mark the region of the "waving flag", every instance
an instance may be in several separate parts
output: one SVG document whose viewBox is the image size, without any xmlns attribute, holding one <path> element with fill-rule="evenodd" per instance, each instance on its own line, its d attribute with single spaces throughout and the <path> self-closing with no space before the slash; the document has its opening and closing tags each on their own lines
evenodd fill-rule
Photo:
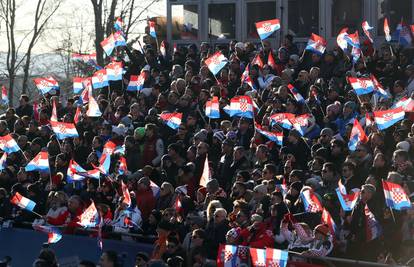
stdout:
<svg viewBox="0 0 414 267">
<path fill-rule="evenodd" d="M 263 267 L 267 266 L 266 263 L 266 249 L 250 248 L 249 251 L 250 251 L 251 261 L 253 267 Z"/>
<path fill-rule="evenodd" d="M 253 118 L 254 116 L 254 108 L 252 99 L 248 96 L 237 96 L 231 99 L 230 102 L 230 116 L 238 116 L 248 118 Z"/>
<path fill-rule="evenodd" d="M 0 136 L 0 149 L 9 154 L 15 152 L 19 151 L 21 150 L 17 143 L 16 142 L 9 133 L 5 136 Z"/>
<path fill-rule="evenodd" d="M 73 88 L 74 94 L 79 94 L 84 88 L 83 82 L 84 78 L 80 77 L 73 77 Z"/>
<path fill-rule="evenodd" d="M 258 65 L 260 69 L 262 69 L 264 65 L 264 64 L 259 54 L 256 54 L 251 63 L 254 67 L 254 65 Z"/>
<path fill-rule="evenodd" d="M 340 48 L 344 51 L 346 51 L 348 46 L 348 43 L 345 37 L 348 35 L 347 30 L 348 32 L 348 28 L 343 28 L 340 32 L 337 37 L 337 43 Z"/>
<path fill-rule="evenodd" d="M 102 153 L 104 153 L 112 155 L 114 152 L 116 148 L 116 144 L 110 140 L 109 140 L 105 143 Z"/>
<path fill-rule="evenodd" d="M 71 55 L 71 59 L 74 61 L 77 61 L 87 63 L 90 61 L 95 61 L 96 63 L 96 53 L 88 54 L 82 54 L 74 53 Z"/>
<path fill-rule="evenodd" d="M 382 183 L 385 197 L 386 205 L 390 208 L 397 210 L 400 210 L 407 209 L 411 208 L 411 202 L 408 196 L 402 187 L 398 184 L 389 182 L 382 180 Z"/>
<path fill-rule="evenodd" d="M 79 137 L 76 127 L 74 123 L 67 123 L 63 122 L 51 121 L 50 123 L 53 131 L 56 135 L 59 140 L 64 140 L 62 139 L 70 138 Z"/>
<path fill-rule="evenodd" d="M 174 204 L 174 208 L 177 213 L 181 213 L 183 210 L 182 203 L 179 197 L 177 196 L 175 201 Z"/>
<path fill-rule="evenodd" d="M 364 211 L 365 215 L 366 233 L 366 241 L 368 242 L 373 240 L 381 236 L 382 232 L 382 228 L 380 224 L 377 220 L 374 215 L 370 210 L 368 206 L 369 205 L 365 205 Z"/>
<path fill-rule="evenodd" d="M 336 225 L 333 219 L 328 211 L 324 208 L 323 207 L 321 219 L 321 223 L 325 224 L 327 225 L 332 236 L 335 236 L 335 233 L 337 229 Z"/>
<path fill-rule="evenodd" d="M 88 108 L 86 114 L 89 117 L 99 117 L 103 114 L 102 113 L 99 108 L 99 106 L 94 97 L 90 96 L 89 95 L 89 99 Z"/>
<path fill-rule="evenodd" d="M 81 115 L 81 107 L 78 106 L 75 113 L 74 118 L 74 123 L 76 124 L 80 121 Z"/>
<path fill-rule="evenodd" d="M 155 26 L 156 26 L 154 21 L 148 21 L 149 27 L 149 31 L 150 35 L 154 38 L 157 38 L 156 29 L 155 31 Z"/>
<path fill-rule="evenodd" d="M 263 40 L 267 38 L 276 31 L 280 29 L 280 23 L 279 19 L 274 19 L 270 20 L 262 21 L 255 23 L 257 31 L 258 34 L 261 40 Z"/>
<path fill-rule="evenodd" d="M 288 252 L 277 249 L 270 248 L 266 248 L 266 266 L 271 266 L 286 267 L 288 260 Z"/>
<path fill-rule="evenodd" d="M 36 86 L 41 92 L 42 94 L 46 94 L 52 90 L 58 90 L 59 88 L 58 82 L 52 77 L 50 76 L 51 77 L 41 78 L 37 78 L 33 79 L 34 82 Z"/>
<path fill-rule="evenodd" d="M 300 103 L 304 103 L 305 101 L 303 97 L 298 91 L 292 84 L 288 84 L 288 86 L 287 86 L 290 91 L 294 97 L 296 101 Z"/>
<path fill-rule="evenodd" d="M 123 195 L 123 202 L 121 203 L 125 203 L 129 208 L 131 205 L 131 199 L 129 191 L 127 185 L 126 186 L 122 180 L 121 181 L 121 187 Z"/>
<path fill-rule="evenodd" d="M 255 128 L 259 133 L 263 135 L 270 140 L 276 143 L 277 145 L 282 146 L 283 144 L 283 132 L 272 132 L 264 130 L 262 126 L 255 122 Z"/>
<path fill-rule="evenodd" d="M 253 83 L 250 77 L 249 70 L 250 62 L 245 68 L 244 72 L 242 73 L 241 80 L 242 85 L 243 83 L 247 83 L 253 90 L 257 90 L 254 87 Z"/>
<path fill-rule="evenodd" d="M 305 212 L 309 212 L 313 213 L 322 211 L 323 208 L 320 202 L 314 193 L 312 189 L 308 189 L 303 191 L 300 193 L 300 196 L 304 205 L 305 211 Z"/>
<path fill-rule="evenodd" d="M 231 267 L 236 266 L 237 255 L 237 251 L 238 247 L 234 245 L 232 245 L 220 244 L 219 247 L 217 257 L 217 267 Z"/>
<path fill-rule="evenodd" d="M 57 122 L 58 120 L 57 111 L 56 102 L 53 98 L 52 103 L 52 112 L 50 121 Z"/>
<path fill-rule="evenodd" d="M 348 44 L 355 48 L 361 49 L 360 48 L 360 43 L 358 31 L 353 32 L 355 33 L 349 34 L 348 34 L 345 36 L 344 37 Z"/>
<path fill-rule="evenodd" d="M 108 175 L 109 174 L 110 164 L 111 163 L 110 154 L 102 153 L 101 158 L 100 156 L 99 163 L 100 165 L 97 167 L 96 168 L 98 171 L 104 175 Z"/>
<path fill-rule="evenodd" d="M 300 115 L 290 119 L 290 121 L 292 124 L 293 128 L 299 132 L 302 136 L 304 136 L 308 126 L 309 126 L 309 118 L 312 117 L 308 114 L 304 114 Z"/>
<path fill-rule="evenodd" d="M 405 113 L 402 107 L 401 107 L 393 109 L 376 111 L 373 112 L 375 121 L 379 130 L 382 130 L 386 129 L 390 127 L 399 121 L 404 119 Z"/>
<path fill-rule="evenodd" d="M 6 164 L 7 156 L 8 156 L 6 152 L 4 152 L 0 159 L 0 171 L 4 170 L 6 166 Z"/>
<path fill-rule="evenodd" d="M 390 96 L 388 92 L 386 91 L 373 74 L 371 74 L 370 77 L 374 85 L 374 92 L 378 95 L 385 98 L 389 98 Z"/>
<path fill-rule="evenodd" d="M 345 186 L 342 183 L 340 179 L 338 182 L 338 188 L 336 188 L 336 192 L 339 201 L 343 210 L 346 211 L 352 211 L 353 209 L 356 205 L 358 201 L 360 194 L 359 189 L 350 194 L 347 194 Z"/>
<path fill-rule="evenodd" d="M 362 56 L 362 52 L 360 48 L 352 47 L 351 53 L 353 64 L 356 64 L 361 57 Z"/>
<path fill-rule="evenodd" d="M 362 143 L 366 143 L 368 142 L 368 138 L 365 133 L 363 129 L 358 120 L 355 117 L 352 130 L 349 138 L 348 147 L 350 151 L 355 151 L 358 144 Z"/>
<path fill-rule="evenodd" d="M 402 107 L 405 112 L 414 112 L 414 99 L 406 97 L 403 97 L 396 103 L 391 107 L 393 108 L 397 108 Z"/>
<path fill-rule="evenodd" d="M 218 51 L 204 61 L 206 62 L 205 63 L 214 76 L 215 75 L 228 63 L 228 62 L 227 58 L 219 51 Z"/>
<path fill-rule="evenodd" d="M 362 95 L 367 94 L 373 92 L 374 88 L 374 85 L 372 80 L 368 78 L 362 78 L 348 77 L 348 81 L 354 90 L 357 95 Z"/>
<path fill-rule="evenodd" d="M 204 163 L 203 170 L 199 183 L 200 186 L 205 187 L 206 187 L 208 182 L 211 180 L 212 180 L 211 173 L 208 161 L 208 155 L 206 155 L 205 161 Z"/>
<path fill-rule="evenodd" d="M 97 71 L 93 74 L 92 79 L 92 85 L 94 89 L 101 88 L 109 85 L 107 73 L 108 72 L 104 69 Z"/>
<path fill-rule="evenodd" d="M 48 152 L 44 151 L 40 151 L 27 165 L 26 164 L 25 171 L 29 172 L 30 171 L 39 171 L 44 172 L 49 171 L 49 165 Z"/>
<path fill-rule="evenodd" d="M 309 40 L 305 49 L 306 50 L 308 50 L 318 54 L 321 55 L 325 52 L 327 43 L 325 39 L 324 38 L 313 33 L 312 34 Z"/>
<path fill-rule="evenodd" d="M 113 152 L 114 154 L 118 154 L 125 155 L 125 145 L 121 145 L 123 146 L 117 146 Z"/>
<path fill-rule="evenodd" d="M 157 199 L 159 198 L 160 194 L 160 187 L 155 183 L 151 180 L 150 181 L 150 187 L 153 193 L 153 196 Z"/>
<path fill-rule="evenodd" d="M 277 113 L 270 116 L 271 123 L 272 127 L 275 123 L 278 123 L 282 128 L 290 130 L 293 126 L 291 120 L 295 119 L 295 115 L 291 113 Z"/>
<path fill-rule="evenodd" d="M 120 62 L 111 62 L 105 67 L 108 80 L 111 81 L 123 80 L 122 79 L 122 74 L 123 70 L 122 63 Z"/>
<path fill-rule="evenodd" d="M 384 30 L 385 38 L 387 42 L 390 42 L 392 38 L 390 34 L 390 30 L 388 22 L 388 19 L 386 18 L 384 18 L 384 24 L 383 26 Z"/>
<path fill-rule="evenodd" d="M 141 72 L 140 75 L 132 75 L 130 76 L 130 80 L 127 89 L 127 91 L 138 91 L 142 90 L 146 79 L 146 74 L 145 72 Z"/>
<path fill-rule="evenodd" d="M 2 91 L 2 93 L 1 100 L 3 104 L 7 105 L 9 102 L 7 91 L 6 87 L 3 85 L 1 89 Z"/>
<path fill-rule="evenodd" d="M 274 70 L 276 70 L 276 64 L 274 59 L 273 56 L 272 52 L 270 51 L 268 56 L 267 65 L 268 65 Z"/>
<path fill-rule="evenodd" d="M 182 119 L 182 113 L 162 113 L 160 116 L 161 120 L 162 120 L 171 128 L 175 130 L 178 129 L 181 123 Z"/>
<path fill-rule="evenodd" d="M 68 166 L 67 173 L 67 182 L 70 183 L 74 181 L 79 181 L 84 179 L 85 177 L 86 176 L 81 174 L 86 174 L 88 172 L 84 169 L 76 162 L 72 159 L 71 159 Z"/>
<path fill-rule="evenodd" d="M 122 31 L 124 26 L 124 24 L 121 18 L 122 17 L 117 17 L 117 18 L 114 23 L 114 27 L 115 31 Z"/>
<path fill-rule="evenodd" d="M 82 226 L 86 228 L 89 227 L 94 227 L 96 226 L 98 221 L 99 221 L 99 214 L 95 206 L 94 202 L 92 202 L 88 208 L 80 215 L 80 220 L 79 224 Z"/>
<path fill-rule="evenodd" d="M 369 31 L 373 29 L 374 28 L 370 26 L 367 21 L 363 21 L 362 24 L 362 28 L 365 34 L 371 43 L 374 43 Z"/>
<path fill-rule="evenodd" d="M 15 205 L 19 206 L 20 208 L 25 209 L 32 212 L 36 204 L 35 202 L 23 196 L 18 192 L 16 192 L 14 196 L 11 198 L 10 202 Z"/>
<path fill-rule="evenodd" d="M 396 33 L 400 36 L 397 37 L 399 38 L 398 41 L 400 45 L 404 47 L 412 44 L 411 30 L 410 29 L 408 25 L 401 20 L 401 22 L 397 25 L 397 29 Z"/>
<path fill-rule="evenodd" d="M 48 244 L 50 244 L 57 243 L 62 237 L 62 235 L 58 229 L 54 227 L 45 225 L 34 224 L 33 226 L 33 230 L 34 229 L 41 232 L 49 234 L 48 235 Z"/>
<path fill-rule="evenodd" d="M 115 47 L 115 42 L 114 37 L 111 33 L 111 35 L 103 40 L 100 44 L 103 49 L 108 57 L 109 56 L 112 54 L 112 53 Z"/>
<path fill-rule="evenodd" d="M 160 45 L 160 54 L 165 58 L 167 54 L 165 41 L 163 40 Z"/>
<path fill-rule="evenodd" d="M 205 112 L 206 116 L 213 119 L 220 118 L 219 101 L 217 96 L 214 96 L 211 100 L 207 101 L 206 104 Z"/>
<path fill-rule="evenodd" d="M 118 173 L 121 175 L 127 175 L 129 172 L 127 167 L 127 163 L 125 157 L 121 156 L 119 159 L 119 164 Z"/>
</svg>

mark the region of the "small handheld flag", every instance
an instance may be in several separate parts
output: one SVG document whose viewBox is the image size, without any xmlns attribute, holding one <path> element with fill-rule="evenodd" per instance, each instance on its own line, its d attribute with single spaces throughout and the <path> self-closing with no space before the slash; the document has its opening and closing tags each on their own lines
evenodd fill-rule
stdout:
<svg viewBox="0 0 414 267">
<path fill-rule="evenodd" d="M 121 187 L 123 194 L 123 203 L 125 203 L 129 208 L 131 205 L 131 199 L 129 191 L 127 185 L 126 186 L 122 180 L 121 182 Z"/>
<path fill-rule="evenodd" d="M 111 81 L 123 80 L 122 79 L 123 68 L 121 62 L 111 62 L 105 67 L 108 80 Z"/>
<path fill-rule="evenodd" d="M 241 96 L 237 96 L 231 99 L 230 102 L 230 116 L 238 116 L 252 119 L 254 116 L 254 108 L 252 99 L 248 96 L 243 95 Z"/>
<path fill-rule="evenodd" d="M 286 267 L 288 260 L 288 252 L 277 249 L 270 248 L 266 248 L 266 266 L 273 266 Z"/>
<path fill-rule="evenodd" d="M 340 179 L 338 182 L 338 188 L 336 188 L 336 192 L 339 201 L 343 210 L 346 211 L 352 211 L 353 209 L 356 205 L 359 198 L 360 194 L 359 190 L 354 192 L 350 194 L 347 194 L 345 186 L 342 183 Z"/>
<path fill-rule="evenodd" d="M 49 165 L 48 152 L 44 151 L 40 151 L 26 166 L 25 169 L 27 172 L 32 171 L 39 171 L 44 172 L 49 171 Z"/>
<path fill-rule="evenodd" d="M 10 134 L 8 134 L 4 136 L 0 136 L 0 149 L 9 154 L 15 152 L 19 151 L 21 150 L 17 143 Z"/>
<path fill-rule="evenodd" d="M 6 152 L 5 151 L 0 159 L 0 171 L 4 170 L 6 166 L 6 164 L 7 156 L 8 156 Z"/>
<path fill-rule="evenodd" d="M 199 185 L 203 187 L 206 187 L 208 182 L 212 179 L 209 165 L 208 160 L 208 156 L 207 154 L 205 160 L 202 174 L 200 180 Z"/>
<path fill-rule="evenodd" d="M 220 118 L 219 101 L 217 96 L 214 96 L 211 100 L 207 101 L 206 104 L 205 112 L 206 116 L 213 119 Z"/>
<path fill-rule="evenodd" d="M 109 81 L 106 68 L 101 70 L 97 71 L 93 74 L 92 79 L 92 85 L 94 89 L 101 88 L 109 85 Z"/>
<path fill-rule="evenodd" d="M 276 70 L 276 65 L 272 52 L 270 51 L 268 56 L 267 65 L 268 65 L 274 70 Z"/>
<path fill-rule="evenodd" d="M 340 32 L 337 37 L 337 43 L 340 48 L 344 51 L 346 51 L 348 46 L 348 43 L 345 37 L 348 35 L 347 30 L 348 32 L 348 28 L 343 28 Z"/>
<path fill-rule="evenodd" d="M 382 234 L 382 228 L 380 224 L 373 214 L 370 210 L 367 204 L 366 203 L 364 210 L 365 216 L 366 236 L 366 241 L 368 242 L 373 240 L 381 236 Z"/>
<path fill-rule="evenodd" d="M 390 42 L 392 38 L 391 39 L 389 24 L 388 25 L 388 20 L 385 16 L 384 20 L 384 24 L 383 26 L 384 30 L 385 38 L 387 42 Z"/>
<path fill-rule="evenodd" d="M 262 126 L 255 122 L 255 128 L 259 133 L 263 135 L 270 140 L 276 143 L 277 145 L 282 146 L 283 144 L 283 132 L 273 132 L 267 131 L 262 128 Z"/>
<path fill-rule="evenodd" d="M 50 123 L 53 130 L 59 140 L 64 140 L 62 139 L 77 137 L 79 136 L 77 131 L 76 128 L 75 124 L 71 123 L 59 122 L 55 121 L 51 121 Z"/>
<path fill-rule="evenodd" d="M 182 117 L 182 113 L 163 113 L 160 115 L 160 119 L 164 121 L 169 127 L 175 130 L 178 129 L 181 123 Z"/>
<path fill-rule="evenodd" d="M 296 101 L 300 103 L 304 103 L 305 101 L 303 97 L 298 91 L 292 84 L 288 84 L 288 86 L 287 86 L 290 91 L 294 97 Z"/>
<path fill-rule="evenodd" d="M 148 21 L 149 27 L 149 32 L 150 34 L 153 38 L 157 38 L 157 36 L 155 28 L 155 22 L 153 21 Z"/>
<path fill-rule="evenodd" d="M 96 226 L 99 219 L 99 214 L 95 206 L 94 202 L 92 202 L 88 208 L 80 215 L 80 220 L 79 224 L 84 227 L 86 228 L 89 227 L 94 227 Z"/>
<path fill-rule="evenodd" d="M 127 162 L 125 158 L 126 157 L 121 156 L 119 159 L 119 164 L 118 173 L 121 175 L 127 175 L 129 172 L 127 166 Z"/>
<path fill-rule="evenodd" d="M 25 209 L 32 212 L 36 204 L 35 202 L 23 196 L 18 192 L 16 192 L 14 196 L 11 199 L 11 203 L 18 206 L 23 209 Z"/>
<path fill-rule="evenodd" d="M 413 112 L 414 110 L 414 99 L 406 97 L 403 97 L 396 103 L 391 107 L 393 108 L 397 108 L 402 107 L 405 112 Z"/>
<path fill-rule="evenodd" d="M 374 28 L 370 26 L 367 21 L 363 21 L 362 24 L 362 28 L 365 34 L 371 43 L 374 43 L 369 31 L 373 29 Z"/>
<path fill-rule="evenodd" d="M 2 93 L 2 95 L 1 100 L 3 104 L 7 105 L 9 102 L 7 91 L 6 87 L 3 85 L 1 89 Z"/>
<path fill-rule="evenodd" d="M 43 232 L 48 234 L 48 244 L 51 244 L 56 243 L 61 240 L 62 236 L 62 235 L 58 229 L 54 227 L 43 225 L 39 225 L 35 224 L 34 226 L 33 224 L 33 228 L 38 231 Z"/>
<path fill-rule="evenodd" d="M 213 75 L 218 75 L 217 74 L 228 62 L 227 58 L 219 51 L 217 51 L 217 52 L 205 60 L 205 63 Z"/>
<path fill-rule="evenodd" d="M 318 54 L 321 55 L 325 52 L 327 43 L 325 39 L 322 37 L 313 33 L 312 34 L 309 40 L 305 49 L 306 50 L 308 50 Z"/>
<path fill-rule="evenodd" d="M 377 129 L 382 130 L 386 129 L 390 127 L 399 121 L 404 119 L 405 113 L 402 107 L 397 107 L 399 108 L 385 110 L 375 111 L 373 112 L 374 116 L 375 123 L 377 124 Z"/>
<path fill-rule="evenodd" d="M 368 138 L 365 133 L 362 127 L 357 119 L 355 117 L 354 121 L 353 128 L 352 128 L 348 144 L 348 148 L 352 151 L 355 151 L 358 144 L 362 143 L 366 143 L 368 142 Z"/>
<path fill-rule="evenodd" d="M 51 77 L 41 78 L 37 78 L 33 79 L 34 82 L 36 86 L 41 92 L 42 94 L 46 94 L 52 90 L 58 90 L 59 88 L 58 82 L 52 77 L 50 76 Z"/>
<path fill-rule="evenodd" d="M 267 38 L 276 31 L 280 29 L 280 23 L 279 19 L 274 19 L 270 20 L 262 21 L 255 23 L 257 31 L 258 34 L 261 40 L 263 40 Z"/>
<path fill-rule="evenodd" d="M 364 78 L 348 77 L 348 81 L 354 90 L 357 95 L 362 95 L 371 93 L 374 89 L 374 85 L 371 79 L 369 78 Z"/>
<path fill-rule="evenodd" d="M 102 113 L 99 108 L 99 106 L 94 97 L 93 96 L 89 96 L 89 100 L 88 107 L 86 114 L 89 117 L 99 117 L 103 114 Z"/>
<path fill-rule="evenodd" d="M 130 80 L 127 89 L 127 91 L 138 91 L 142 90 L 146 79 L 146 74 L 145 72 L 141 72 L 140 75 L 132 75 L 130 76 Z"/>
<path fill-rule="evenodd" d="M 251 261 L 253 267 L 260 267 L 267 266 L 266 263 L 266 249 L 250 248 L 249 251 L 250 251 Z"/>
<path fill-rule="evenodd" d="M 402 187 L 398 184 L 389 182 L 382 180 L 382 183 L 387 207 L 391 208 L 392 209 L 399 210 L 408 209 L 412 207 L 411 202 L 408 196 Z"/>
<path fill-rule="evenodd" d="M 311 212 L 313 213 L 322 211 L 323 208 L 322 205 L 314 193 L 312 189 L 309 189 L 302 191 L 300 194 L 303 204 L 304 204 L 305 212 Z"/>
<path fill-rule="evenodd" d="M 122 31 L 124 26 L 124 24 L 121 18 L 122 17 L 117 17 L 117 18 L 114 23 L 114 27 L 115 31 Z"/>
</svg>

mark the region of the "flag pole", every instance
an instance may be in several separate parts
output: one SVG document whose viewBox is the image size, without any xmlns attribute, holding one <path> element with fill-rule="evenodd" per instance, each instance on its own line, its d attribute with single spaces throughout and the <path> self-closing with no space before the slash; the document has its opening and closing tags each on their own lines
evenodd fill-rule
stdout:
<svg viewBox="0 0 414 267">
<path fill-rule="evenodd" d="M 388 206 L 389 209 L 394 222 L 395 224 L 396 222 L 395 218 L 394 213 L 391 207 Z M 384 183 L 384 179 L 381 179 L 382 183 L 381 181 L 382 187 Z M 383 190 L 384 192 L 384 189 Z"/>
<path fill-rule="evenodd" d="M 40 217 L 41 218 L 43 218 L 43 216 L 38 213 L 34 211 L 31 211 L 32 213 Z"/>
</svg>

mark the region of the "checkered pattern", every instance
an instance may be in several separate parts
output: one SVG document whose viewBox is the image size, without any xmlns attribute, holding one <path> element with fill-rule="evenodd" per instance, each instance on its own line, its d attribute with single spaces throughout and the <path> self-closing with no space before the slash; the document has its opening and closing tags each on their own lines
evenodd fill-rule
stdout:
<svg viewBox="0 0 414 267">
<path fill-rule="evenodd" d="M 226 262 L 231 261 L 234 255 L 233 254 L 231 251 L 226 251 L 225 249 L 224 254 L 224 262 Z"/>
<path fill-rule="evenodd" d="M 240 109 L 242 112 L 246 112 L 248 108 L 247 101 L 244 99 L 240 99 Z"/>
<path fill-rule="evenodd" d="M 367 88 L 367 84 L 365 80 L 360 80 L 360 84 L 362 88 Z"/>
<path fill-rule="evenodd" d="M 391 194 L 392 198 L 396 204 L 397 204 L 403 201 L 404 199 L 405 201 L 405 196 L 404 192 L 402 192 L 400 188 L 392 188 Z"/>
<path fill-rule="evenodd" d="M 308 207 L 308 212 L 318 212 L 319 210 L 318 206 L 310 203 Z"/>
<path fill-rule="evenodd" d="M 266 32 L 271 32 L 272 30 L 271 25 L 273 24 L 269 23 L 264 23 L 262 26 L 263 30 Z"/>
<path fill-rule="evenodd" d="M 279 267 L 281 266 L 277 263 L 270 261 L 267 263 L 267 267 Z"/>
<path fill-rule="evenodd" d="M 254 261 L 254 266 L 257 267 L 265 267 L 266 266 L 265 262 L 256 261 L 255 263 Z"/>
<path fill-rule="evenodd" d="M 238 246 L 237 252 L 238 256 L 239 257 L 241 261 L 247 261 L 249 254 L 248 255 L 249 251 L 249 247 L 245 246 Z"/>
</svg>

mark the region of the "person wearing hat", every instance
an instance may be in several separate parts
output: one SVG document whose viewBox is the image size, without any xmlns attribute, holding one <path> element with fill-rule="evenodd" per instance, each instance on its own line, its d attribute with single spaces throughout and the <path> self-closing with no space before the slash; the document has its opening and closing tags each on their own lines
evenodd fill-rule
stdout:
<svg viewBox="0 0 414 267">
<path fill-rule="evenodd" d="M 333 238 L 330 232 L 329 226 L 325 224 L 318 224 L 314 229 L 313 234 L 313 238 L 312 242 L 311 242 L 308 250 L 302 252 L 301 255 L 307 256 L 318 257 L 323 257 L 328 256 L 331 252 L 333 248 Z"/>
<path fill-rule="evenodd" d="M 335 123 L 340 135 L 345 138 L 346 129 L 347 124 L 352 124 L 356 116 L 357 116 L 356 109 L 357 106 L 355 102 L 351 101 L 349 101 L 344 104 L 342 114 L 343 115 L 336 119 Z"/>
<path fill-rule="evenodd" d="M 255 186 L 253 190 L 253 198 L 250 200 L 249 205 L 253 211 L 254 211 L 266 217 L 268 216 L 269 212 L 270 203 L 271 203 L 270 197 L 268 194 L 268 190 L 267 185 L 263 184 L 258 184 L 260 185 Z"/>
<path fill-rule="evenodd" d="M 268 231 L 267 225 L 263 221 L 263 216 L 255 213 L 251 215 L 251 222 L 250 226 L 246 227 L 247 228 L 242 229 L 240 233 L 241 245 L 248 246 L 255 248 L 260 248 L 271 247 L 274 245 L 274 241 L 273 236 L 271 231 Z"/>
<path fill-rule="evenodd" d="M 325 128 L 321 130 L 319 140 L 318 138 L 318 143 L 322 145 L 322 146 L 326 148 L 330 148 L 331 141 L 334 134 L 333 130 L 330 128 Z"/>
</svg>

